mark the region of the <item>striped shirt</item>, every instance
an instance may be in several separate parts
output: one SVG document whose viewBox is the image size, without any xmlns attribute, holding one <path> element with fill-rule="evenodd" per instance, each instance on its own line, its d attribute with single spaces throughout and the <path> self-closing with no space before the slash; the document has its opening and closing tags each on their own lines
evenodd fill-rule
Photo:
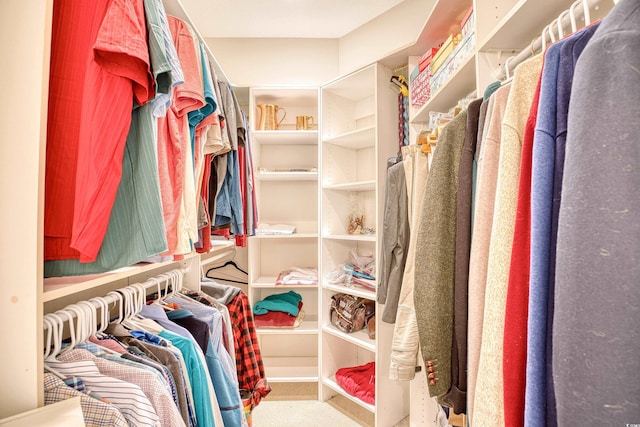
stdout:
<svg viewBox="0 0 640 427">
<path fill-rule="evenodd" d="M 98 394 L 118 408 L 130 426 L 160 426 L 160 420 L 150 401 L 139 386 L 131 383 L 102 374 L 94 362 L 90 360 L 65 361 L 60 359 L 67 354 L 59 356 L 58 360 L 45 360 L 45 365 L 66 376 L 77 376 L 83 379 L 86 389 Z"/>
<path fill-rule="evenodd" d="M 168 389 L 158 378 L 156 374 L 143 369 L 134 367 L 97 357 L 85 350 L 81 349 L 73 349 L 59 356 L 59 359 L 65 361 L 74 361 L 89 360 L 93 361 L 98 368 L 101 374 L 107 375 L 139 386 L 144 393 L 148 398 L 160 419 L 160 425 L 163 427 L 186 427 Z"/>
<path fill-rule="evenodd" d="M 100 401 L 66 385 L 61 379 L 50 373 L 44 373 L 44 404 L 47 405 L 71 398 L 79 396 L 84 420 L 87 427 L 129 427 L 125 419 L 118 409 L 110 404 Z"/>
</svg>

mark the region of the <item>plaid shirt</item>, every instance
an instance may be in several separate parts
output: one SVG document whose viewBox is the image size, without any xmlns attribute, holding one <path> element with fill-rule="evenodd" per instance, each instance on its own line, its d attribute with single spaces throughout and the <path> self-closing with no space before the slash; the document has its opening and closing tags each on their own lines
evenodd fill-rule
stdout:
<svg viewBox="0 0 640 427">
<path fill-rule="evenodd" d="M 61 379 L 50 373 L 44 373 L 44 401 L 45 405 L 51 404 L 74 397 L 80 396 L 82 412 L 86 426 L 91 427 L 128 427 L 126 420 L 117 408 L 107 403 L 100 401 L 66 385 Z"/>
<path fill-rule="evenodd" d="M 227 306 L 230 314 L 235 344 L 236 367 L 238 372 L 238 377 L 240 390 L 248 390 L 252 392 L 253 404 L 255 406 L 259 404 L 260 400 L 268 394 L 271 390 L 266 378 L 251 307 L 247 295 L 241 291 Z"/>
</svg>

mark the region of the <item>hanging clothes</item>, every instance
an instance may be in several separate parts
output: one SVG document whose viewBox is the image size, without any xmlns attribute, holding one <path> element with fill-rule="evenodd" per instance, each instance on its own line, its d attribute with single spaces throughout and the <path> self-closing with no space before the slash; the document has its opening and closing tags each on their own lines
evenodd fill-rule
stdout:
<svg viewBox="0 0 640 427">
<path fill-rule="evenodd" d="M 231 146 L 231 150 L 224 156 L 226 159 L 226 167 L 223 179 L 217 182 L 221 187 L 217 195 L 215 211 L 216 214 L 214 224 L 218 226 L 231 223 L 231 233 L 242 236 L 244 227 L 244 219 L 242 205 L 242 196 L 240 185 L 239 176 L 240 172 L 238 158 L 238 133 L 239 129 L 244 129 L 241 112 L 234 95 L 229 85 L 223 82 L 219 82 L 219 88 L 221 95 L 221 100 L 225 114 L 225 127 Z"/>
<path fill-rule="evenodd" d="M 547 388 L 547 374 L 550 369 L 550 362 L 547 357 L 550 334 L 549 328 L 553 311 L 552 305 L 555 270 L 555 254 L 557 223 L 564 158 L 564 136 L 559 137 L 566 129 L 566 114 L 569 102 L 569 94 L 573 72 L 573 57 L 572 50 L 581 51 L 596 30 L 597 25 L 587 28 L 549 47 L 545 55 L 545 66 L 543 70 L 535 136 L 533 141 L 531 204 L 531 244 L 535 251 L 531 254 L 530 267 L 530 283 L 528 317 L 527 350 L 527 381 L 525 397 L 525 425 L 534 425 L 539 422 L 556 425 L 553 398 L 546 400 L 552 390 Z M 566 97 L 560 98 L 559 94 L 561 84 Z M 563 55 L 565 66 L 561 70 L 560 65 Z M 565 47 L 569 49 L 562 52 Z"/>
<path fill-rule="evenodd" d="M 497 167 L 499 159 L 501 128 L 502 121 L 511 85 L 505 85 L 496 91 L 489 99 L 487 114 L 482 130 L 483 134 L 480 145 L 480 151 L 477 163 L 477 183 L 473 209 L 474 215 L 469 266 L 468 349 L 468 413 L 471 417 L 473 424 L 475 392 L 483 331 L 483 324 L 487 267 L 497 176 Z"/>
<path fill-rule="evenodd" d="M 240 390 L 245 390 L 251 393 L 253 406 L 258 405 L 261 399 L 271 391 L 264 372 L 264 367 L 258 341 L 250 303 L 246 294 L 237 288 L 231 293 L 226 292 L 227 299 L 225 303 L 229 309 L 233 330 L 235 353 L 235 360 Z M 221 284 L 217 287 L 203 286 L 202 290 L 206 293 L 213 296 L 221 290 Z"/>
<path fill-rule="evenodd" d="M 526 379 L 527 339 L 528 299 L 529 293 L 530 261 L 530 234 L 531 212 L 530 208 L 531 190 L 531 176 L 533 141 L 538 108 L 541 79 L 541 72 L 534 93 L 523 135 L 518 195 L 511 260 L 505 310 L 505 326 L 503 346 L 503 373 L 505 381 L 504 394 L 505 418 L 505 424 L 522 427 L 524 423 L 524 407 Z"/>
<path fill-rule="evenodd" d="M 127 421 L 119 410 L 115 406 L 99 400 L 69 386 L 61 379 L 50 373 L 45 372 L 43 377 L 44 387 L 44 404 L 47 405 L 79 396 L 85 425 L 88 427 L 128 427 Z"/>
<path fill-rule="evenodd" d="M 540 73 L 542 65 L 542 56 L 538 55 L 522 63 L 516 68 L 505 108 L 500 135 L 500 146 L 496 186 L 487 265 L 487 274 L 483 321 L 483 329 L 476 387 L 484 392 L 476 396 L 474 422 L 480 425 L 495 423 L 504 425 L 504 408 L 503 404 L 504 384 L 502 360 L 503 352 L 506 295 L 510 264 L 521 157 L 522 137 L 536 85 L 536 78 Z"/>
<path fill-rule="evenodd" d="M 453 328 L 456 198 L 457 186 L 457 176 L 462 148 L 464 143 L 467 113 L 465 109 L 452 119 L 443 129 L 438 138 L 438 146 L 435 151 L 430 173 L 424 192 L 423 198 L 428 202 L 423 203 L 417 238 L 415 261 L 415 283 L 414 300 L 422 357 L 427 367 L 434 367 L 433 376 L 427 380 L 429 393 L 433 397 L 440 397 L 447 393 L 451 386 L 451 356 Z"/>
<path fill-rule="evenodd" d="M 473 160 L 476 148 L 480 109 L 483 99 L 478 99 L 471 102 L 467 108 L 467 118 L 464 143 L 462 149 L 458 173 L 458 183 L 456 197 L 456 221 L 455 254 L 453 335 L 451 358 L 452 382 L 449 392 L 442 397 L 442 401 L 450 407 L 458 414 L 466 413 L 467 387 L 467 339 L 468 269 L 471 240 L 472 174 Z"/>
<path fill-rule="evenodd" d="M 53 14 L 52 41 L 47 137 L 47 158 L 45 176 L 45 238 L 44 242 L 45 260 L 79 259 L 83 262 L 93 262 L 98 254 L 108 226 L 109 218 L 120 181 L 123 157 L 134 101 L 139 105 L 145 105 L 153 96 L 153 80 L 150 72 L 143 1 L 132 2 L 131 7 L 125 7 L 118 2 L 102 1 L 88 6 L 81 2 L 66 2 L 54 5 Z M 120 46 L 119 39 L 129 40 L 124 48 Z"/>
<path fill-rule="evenodd" d="M 377 293 L 377 301 L 385 305 L 382 315 L 382 321 L 389 323 L 395 323 L 402 282 L 407 256 L 409 240 L 409 225 L 407 191 L 404 161 L 401 161 L 387 168 L 387 174 L 385 190 L 385 198 L 381 254 L 381 270 Z"/>
<path fill-rule="evenodd" d="M 389 377 L 395 380 L 412 380 L 415 376 L 415 368 L 418 363 L 419 345 L 418 328 L 416 318 L 414 299 L 415 286 L 415 254 L 417 242 L 417 231 L 422 212 L 423 196 L 429 170 L 429 164 L 427 155 L 416 149 L 417 152 L 403 154 L 404 161 L 412 161 L 415 171 L 410 176 L 414 177 L 412 181 L 412 201 L 409 205 L 411 214 L 410 238 L 407 257 L 398 304 L 398 308 L 391 347 Z"/>
<path fill-rule="evenodd" d="M 637 71 L 640 67 L 640 5 L 634 0 L 620 0 L 600 25 L 583 51 L 575 66 L 568 116 L 566 149 L 558 225 L 553 321 L 551 330 L 552 344 L 552 373 L 558 425 L 622 425 L 640 417 L 639 399 L 640 393 L 640 332 L 637 327 L 640 323 L 640 270 L 637 263 L 640 258 L 640 200 L 637 193 L 640 184 L 638 138 L 640 127 L 637 111 L 640 88 Z"/>
</svg>

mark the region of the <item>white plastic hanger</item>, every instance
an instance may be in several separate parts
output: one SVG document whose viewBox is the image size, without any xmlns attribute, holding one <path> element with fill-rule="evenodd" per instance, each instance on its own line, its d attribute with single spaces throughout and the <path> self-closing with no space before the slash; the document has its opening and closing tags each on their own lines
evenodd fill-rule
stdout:
<svg viewBox="0 0 640 427">
<path fill-rule="evenodd" d="M 548 35 L 549 33 L 550 39 L 552 44 L 556 42 L 557 40 L 553 31 L 553 23 L 556 21 L 552 21 L 547 27 Z"/>
<path fill-rule="evenodd" d="M 591 24 L 590 9 L 589 5 L 588 0 L 582 0 L 584 17 L 585 27 Z"/>
<path fill-rule="evenodd" d="M 505 79 L 502 83 L 502 85 L 504 85 L 512 81 L 514 77 L 512 73 L 511 74 L 510 63 L 515 57 L 516 56 L 512 56 L 508 58 L 507 58 L 504 65 L 506 78 Z"/>
<path fill-rule="evenodd" d="M 54 319 L 59 327 L 58 351 L 56 352 L 54 346 L 54 354 L 50 355 L 54 357 L 67 351 L 75 346 L 77 342 L 76 337 L 76 329 L 74 326 L 73 318 L 72 314 L 68 311 L 64 310 L 59 310 L 54 313 L 50 313 L 47 315 Z M 63 317 L 66 317 L 69 323 L 70 344 L 66 347 L 62 349 L 62 334 L 64 326 L 65 321 Z"/>
<path fill-rule="evenodd" d="M 62 347 L 62 337 L 63 325 L 59 317 L 55 317 L 50 313 L 43 316 L 43 321 L 48 322 L 51 328 L 52 334 L 52 343 L 53 347 L 45 359 L 45 361 L 56 361 L 56 357 L 59 353 Z"/>
<path fill-rule="evenodd" d="M 109 310 L 108 305 L 105 299 L 101 297 L 93 297 L 88 302 L 93 305 L 93 304 L 97 304 L 95 319 L 96 317 L 96 335 L 101 334 L 105 331 L 108 326 L 109 322 Z M 101 310 L 100 311 L 100 318 L 98 319 L 97 309 Z"/>
<path fill-rule="evenodd" d="M 546 27 L 544 27 L 541 33 L 541 37 L 542 53 L 544 54 L 546 50 L 547 45 L 546 44 Z"/>
<path fill-rule="evenodd" d="M 557 27 L 558 31 L 559 39 L 563 39 L 564 37 L 564 32 L 563 28 L 562 21 L 565 15 L 568 15 L 569 11 L 565 9 L 558 17 L 556 23 L 557 21 Z"/>
<path fill-rule="evenodd" d="M 73 326 L 73 317 L 72 313 L 75 314 L 76 319 L 75 326 L 75 343 L 71 346 L 66 349 L 72 348 L 78 343 L 85 341 L 89 337 L 90 333 L 88 330 L 88 320 L 86 315 L 85 308 L 77 304 L 70 304 L 61 311 L 65 313 L 69 319 L 69 324 L 71 329 Z"/>
<path fill-rule="evenodd" d="M 124 318 L 123 312 L 124 308 L 123 309 L 124 302 L 123 295 L 118 292 L 114 291 L 110 291 L 107 295 L 108 296 L 113 296 L 116 300 L 115 304 L 116 304 L 118 309 L 117 314 L 117 315 L 118 316 L 114 323 L 120 323 Z"/>
<path fill-rule="evenodd" d="M 45 333 L 45 337 L 46 339 L 43 359 L 46 360 L 51 353 L 52 339 L 54 327 L 49 318 L 48 319 L 45 314 L 43 318 L 43 325 Z"/>
<path fill-rule="evenodd" d="M 158 334 L 165 329 L 155 321 L 151 319 L 145 318 L 139 314 L 146 303 L 146 289 L 144 285 L 137 283 L 135 284 L 129 285 L 133 287 L 137 290 L 139 296 L 138 301 L 138 305 L 136 309 L 136 315 L 132 318 L 133 324 L 137 325 L 139 329 L 147 331 L 154 334 Z"/>
<path fill-rule="evenodd" d="M 45 315 L 43 318 L 43 325 L 47 332 L 47 337 L 45 351 L 43 358 L 44 362 L 56 361 L 55 356 L 57 355 L 57 351 L 55 347 L 53 353 L 51 350 L 51 345 L 56 346 L 58 342 L 59 337 L 59 330 L 58 326 L 53 319 Z M 51 373 L 56 376 L 62 379 L 66 379 L 66 376 L 62 374 L 55 369 L 50 366 L 50 364 L 45 363 L 43 366 L 44 370 Z"/>
</svg>

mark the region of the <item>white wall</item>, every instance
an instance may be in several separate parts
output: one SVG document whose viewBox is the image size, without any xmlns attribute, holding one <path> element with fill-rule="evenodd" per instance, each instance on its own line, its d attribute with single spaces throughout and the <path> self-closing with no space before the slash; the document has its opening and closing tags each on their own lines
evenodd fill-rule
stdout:
<svg viewBox="0 0 640 427">
<path fill-rule="evenodd" d="M 383 14 L 339 39 L 339 74 L 343 75 L 376 61 L 398 50 L 414 44 L 433 7 L 435 0 L 406 0 Z"/>
<path fill-rule="evenodd" d="M 42 373 L 36 370 L 38 358 L 42 356 L 42 326 L 40 322 L 43 263 L 41 234 L 43 226 L 42 210 L 43 202 L 44 163 L 48 88 L 52 1 L 32 0 L 22 1 L 0 0 L 0 53 L 5 60 L 0 68 L 0 79 L 4 84 L 0 109 L 0 193 L 3 197 L 0 212 L 0 304 L 2 311 L 0 326 L 0 341 L 4 349 L 0 352 L 0 419 L 38 407 L 43 393 L 39 386 Z"/>
<path fill-rule="evenodd" d="M 338 39 L 332 39 L 241 38 L 209 38 L 205 40 L 233 85 L 241 87 L 250 86 L 271 86 L 275 85 L 318 86 L 335 78 L 338 74 Z"/>
<path fill-rule="evenodd" d="M 381 59 L 394 52 L 414 44 L 436 0 L 406 0 L 388 11 L 339 39 L 277 38 L 206 38 L 207 44 L 233 84 L 239 87 L 285 85 L 318 86 Z"/>
</svg>

